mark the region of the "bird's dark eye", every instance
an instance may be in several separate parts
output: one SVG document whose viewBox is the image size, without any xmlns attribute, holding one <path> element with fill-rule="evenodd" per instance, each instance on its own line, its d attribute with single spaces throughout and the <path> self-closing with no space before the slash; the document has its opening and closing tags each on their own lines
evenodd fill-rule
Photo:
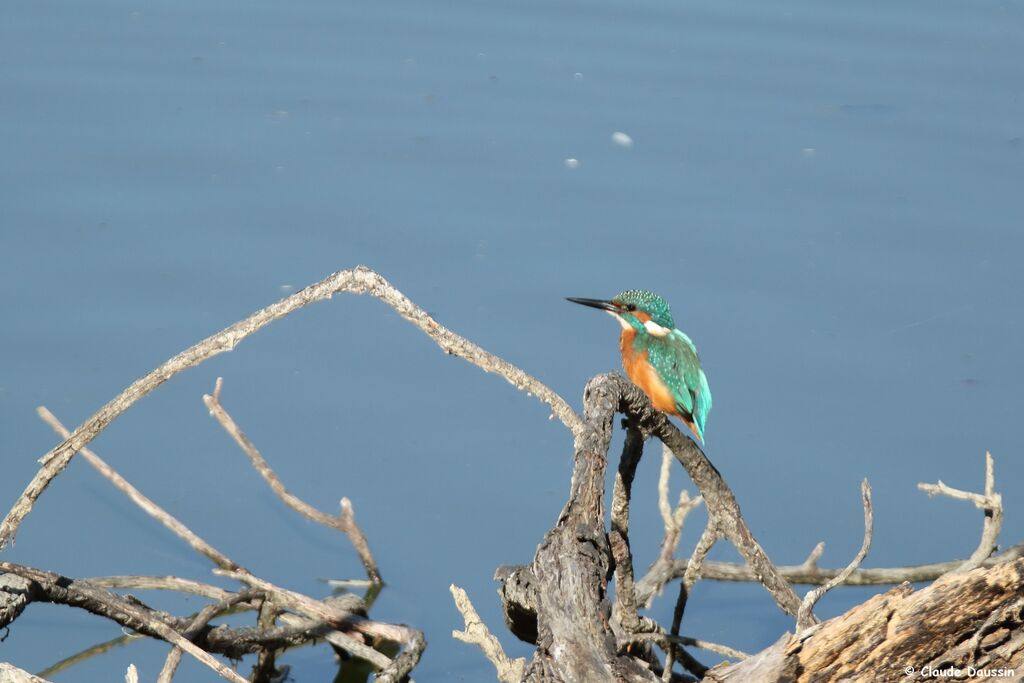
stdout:
<svg viewBox="0 0 1024 683">
<path fill-rule="evenodd" d="M 632 312 L 637 310 L 637 306 L 634 304 L 627 304 L 627 307 L 626 305 L 627 310 Z"/>
</svg>

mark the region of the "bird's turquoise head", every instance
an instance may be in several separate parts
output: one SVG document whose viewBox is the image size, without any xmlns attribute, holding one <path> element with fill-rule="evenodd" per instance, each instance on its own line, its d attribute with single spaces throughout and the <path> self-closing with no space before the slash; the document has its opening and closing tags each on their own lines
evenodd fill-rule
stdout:
<svg viewBox="0 0 1024 683">
<path fill-rule="evenodd" d="M 621 321 L 624 326 L 628 326 L 638 331 L 645 331 L 656 336 L 663 336 L 669 333 L 675 326 L 669 305 L 663 298 L 649 291 L 643 290 L 627 290 L 608 300 L 578 298 L 570 297 L 569 301 L 607 311 Z"/>
</svg>

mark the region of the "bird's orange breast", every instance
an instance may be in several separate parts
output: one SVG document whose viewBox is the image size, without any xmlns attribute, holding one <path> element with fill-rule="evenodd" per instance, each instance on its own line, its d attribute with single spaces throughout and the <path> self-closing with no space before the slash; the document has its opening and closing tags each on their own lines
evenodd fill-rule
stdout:
<svg viewBox="0 0 1024 683">
<path fill-rule="evenodd" d="M 636 333 L 633 329 L 623 330 L 620 339 L 620 349 L 624 368 L 630 379 L 646 393 L 655 408 L 663 412 L 674 415 L 679 415 L 673 395 L 669 388 L 660 378 L 648 359 L 648 353 L 644 351 L 637 351 L 632 344 Z"/>
</svg>

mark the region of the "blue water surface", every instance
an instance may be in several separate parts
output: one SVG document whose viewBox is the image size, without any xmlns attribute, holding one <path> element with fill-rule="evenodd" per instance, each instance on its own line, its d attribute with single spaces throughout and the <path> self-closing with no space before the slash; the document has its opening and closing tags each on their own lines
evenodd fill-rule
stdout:
<svg viewBox="0 0 1024 683">
<path fill-rule="evenodd" d="M 1019 433 L 1024 235 L 1024 4 L 989 0 L 832 3 L 744 0 L 537 2 L 96 2 L 9 2 L 0 19 L 0 330 L 0 505 L 7 510 L 58 438 L 33 413 L 44 404 L 69 425 L 79 424 L 136 378 L 187 346 L 330 272 L 364 263 L 376 269 L 444 324 L 532 373 L 578 407 L 588 377 L 618 367 L 614 321 L 563 301 L 564 296 L 605 297 L 634 286 L 655 290 L 672 302 L 677 323 L 697 342 L 715 395 L 706 450 L 732 486 L 756 535 L 777 563 L 799 563 L 819 540 L 828 543 L 822 566 L 844 566 L 862 543 L 861 479 L 874 485 L 875 535 L 866 567 L 966 558 L 977 543 L 982 517 L 969 503 L 928 498 L 915 487 L 921 480 L 980 490 L 986 448 L 996 456 L 997 484 L 1006 494 L 1005 544 L 1021 541 L 1024 522 L 1014 484 L 1024 477 Z M 293 492 L 329 513 L 349 496 L 388 584 L 371 615 L 424 629 L 430 645 L 414 677 L 422 682 L 490 680 L 494 672 L 478 651 L 449 637 L 462 623 L 447 591 L 451 582 L 463 586 L 511 655 L 530 654 L 504 630 L 492 575 L 497 565 L 527 562 L 564 503 L 571 469 L 571 438 L 543 404 L 439 349 L 381 302 L 342 295 L 298 312 L 161 387 L 114 423 L 92 444 L 121 474 L 223 552 L 274 583 L 321 597 L 321 578 L 360 578 L 363 567 L 343 536 L 303 521 L 279 502 L 205 409 L 200 397 L 224 376 L 224 403 Z M 77 458 L 43 496 L 3 558 L 79 577 L 118 574 L 178 575 L 232 586 Z M 691 597 L 682 631 L 752 652 L 772 644 L 792 623 L 759 587 L 704 582 Z M 33 606 L 12 625 L 0 658 L 35 672 L 122 631 L 106 621 L 65 607 Z M 54 681 L 111 681 L 133 662 L 153 681 L 168 647 L 142 640 L 52 676 Z M 636 482 L 632 541 L 641 567 L 654 559 L 660 536 L 655 490 L 659 452 L 651 445 Z M 285 654 L 294 681 L 329 681 L 337 667 L 328 647 Z M 838 589 L 821 601 L 820 615 L 837 615 L 871 594 L 863 589 Z M 152 605 L 187 614 L 205 603 L 166 594 L 138 593 Z M 180 680 L 215 681 L 216 675 L 186 658 Z M 650 614 L 670 621 L 675 590 L 671 587 Z M 679 550 L 690 553 L 703 520 L 695 513 Z"/>
</svg>

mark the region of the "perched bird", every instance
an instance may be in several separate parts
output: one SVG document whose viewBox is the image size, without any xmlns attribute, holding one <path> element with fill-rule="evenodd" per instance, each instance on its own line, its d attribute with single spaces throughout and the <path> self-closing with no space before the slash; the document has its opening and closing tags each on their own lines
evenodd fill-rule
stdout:
<svg viewBox="0 0 1024 683">
<path fill-rule="evenodd" d="M 707 416 L 712 406 L 712 396 L 694 344 L 686 334 L 676 328 L 668 303 L 658 295 L 645 290 L 629 290 L 619 294 L 610 300 L 604 300 L 569 297 L 569 301 L 606 311 L 618 320 L 621 326 L 620 349 L 624 368 L 630 379 L 645 392 L 656 409 L 680 418 L 702 443 Z"/>
</svg>

